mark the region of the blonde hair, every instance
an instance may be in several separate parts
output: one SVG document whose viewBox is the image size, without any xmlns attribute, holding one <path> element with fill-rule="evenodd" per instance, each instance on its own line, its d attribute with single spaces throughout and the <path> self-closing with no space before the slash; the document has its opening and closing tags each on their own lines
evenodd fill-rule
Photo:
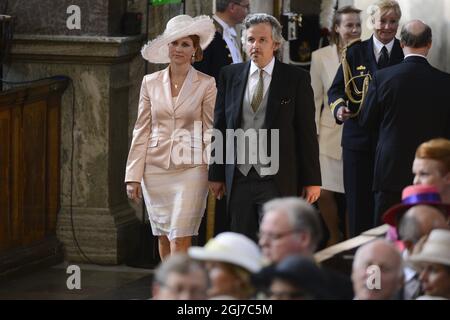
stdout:
<svg viewBox="0 0 450 320">
<path fill-rule="evenodd" d="M 369 14 L 372 18 L 373 19 L 378 12 L 382 15 L 387 12 L 391 10 L 393 10 L 398 16 L 399 20 L 401 19 L 402 13 L 399 5 L 397 1 L 393 0 L 379 0 L 373 5 L 369 7 L 368 12 Z"/>
</svg>

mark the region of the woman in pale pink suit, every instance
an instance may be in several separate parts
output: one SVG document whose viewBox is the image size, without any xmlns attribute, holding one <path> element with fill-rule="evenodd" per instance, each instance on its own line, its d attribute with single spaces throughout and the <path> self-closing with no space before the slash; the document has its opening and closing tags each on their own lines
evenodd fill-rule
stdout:
<svg viewBox="0 0 450 320">
<path fill-rule="evenodd" d="M 205 150 L 210 141 L 210 133 L 208 129 L 212 129 L 213 113 L 216 96 L 216 84 L 213 78 L 195 70 L 191 64 L 202 59 L 202 50 L 206 48 L 214 37 L 215 28 L 211 19 L 207 15 L 194 18 L 186 15 L 180 15 L 169 21 L 163 34 L 142 48 L 142 56 L 151 63 L 170 63 L 166 69 L 145 76 L 142 83 L 137 120 L 133 132 L 133 138 L 128 158 L 125 179 L 128 197 L 134 201 L 143 197 L 146 205 L 153 234 L 158 237 L 159 253 L 162 259 L 175 252 L 186 252 L 191 243 L 192 236 L 197 235 L 201 220 L 205 210 L 208 188 L 207 179 L 207 163 L 205 157 Z"/>
<path fill-rule="evenodd" d="M 314 93 L 316 112 L 316 124 L 319 143 L 320 155 L 319 155 L 322 178 L 322 186 L 321 195 L 318 202 L 319 209 L 327 226 L 330 235 L 328 245 L 334 244 L 340 241 L 341 237 L 339 229 L 338 209 L 335 197 L 335 193 L 344 193 L 342 151 L 341 145 L 342 129 L 343 126 L 336 124 L 334 117 L 331 112 L 328 103 L 327 92 L 333 81 L 340 63 L 341 52 L 347 45 L 351 41 L 359 38 L 361 34 L 361 23 L 360 14 L 361 10 L 349 6 L 345 6 L 337 10 L 334 16 L 331 35 L 331 45 L 312 52 L 311 71 L 311 82 Z"/>
</svg>

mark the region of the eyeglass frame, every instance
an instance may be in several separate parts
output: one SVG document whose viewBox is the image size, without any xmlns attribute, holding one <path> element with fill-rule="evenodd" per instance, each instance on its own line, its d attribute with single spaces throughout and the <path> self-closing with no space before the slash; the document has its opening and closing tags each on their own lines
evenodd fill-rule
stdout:
<svg viewBox="0 0 450 320">
<path fill-rule="evenodd" d="M 296 233 L 305 232 L 305 230 L 299 229 L 292 229 L 281 233 L 276 234 L 274 233 L 270 233 L 258 232 L 257 235 L 258 239 L 262 239 L 264 235 L 270 235 L 267 237 L 270 241 L 274 241 L 279 240 L 291 234 Z"/>
</svg>

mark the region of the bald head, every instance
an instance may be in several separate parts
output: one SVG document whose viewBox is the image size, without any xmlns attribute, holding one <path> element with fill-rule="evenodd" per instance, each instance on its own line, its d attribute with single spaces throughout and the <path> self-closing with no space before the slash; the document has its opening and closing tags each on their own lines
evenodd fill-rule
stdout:
<svg viewBox="0 0 450 320">
<path fill-rule="evenodd" d="M 401 256 L 399 251 L 391 244 L 384 240 L 375 240 L 359 248 L 356 253 L 354 258 L 352 274 L 352 278 L 355 294 L 357 299 L 368 300 L 385 300 L 394 298 L 401 288 L 403 284 L 403 269 Z M 378 267 L 380 271 L 380 289 L 371 289 L 368 285 L 368 279 L 371 275 L 370 271 L 372 266 Z"/>
<path fill-rule="evenodd" d="M 405 24 L 402 29 L 401 34 L 401 44 L 406 54 L 416 53 L 417 54 L 427 55 L 432 43 L 432 31 L 430 27 L 421 20 L 412 20 Z"/>
<path fill-rule="evenodd" d="M 429 234 L 433 229 L 441 228 L 445 229 L 447 226 L 446 219 L 443 214 L 440 210 L 434 207 L 426 205 L 419 205 L 411 208 L 405 213 L 405 216 L 416 220 L 418 224 L 421 235 L 422 236 Z"/>
</svg>

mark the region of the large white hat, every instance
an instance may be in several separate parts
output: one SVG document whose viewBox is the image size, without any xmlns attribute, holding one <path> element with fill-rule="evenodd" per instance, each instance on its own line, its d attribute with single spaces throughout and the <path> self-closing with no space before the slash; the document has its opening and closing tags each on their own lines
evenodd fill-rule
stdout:
<svg viewBox="0 0 450 320">
<path fill-rule="evenodd" d="M 204 15 L 192 18 L 190 15 L 179 15 L 168 21 L 164 33 L 144 46 L 141 51 L 143 58 L 153 63 L 170 63 L 169 55 L 168 44 L 178 39 L 192 35 L 197 35 L 200 39 L 200 47 L 204 50 L 212 42 L 216 30 L 213 22 L 211 18 Z"/>
<path fill-rule="evenodd" d="M 424 262 L 442 264 L 450 267 L 450 230 L 439 229 L 435 229 L 431 231 L 431 232 L 423 247 L 422 251 L 417 254 L 411 256 L 409 260 L 415 263 L 420 263 Z"/>
<path fill-rule="evenodd" d="M 253 273 L 258 272 L 262 267 L 262 254 L 257 244 L 244 235 L 232 232 L 224 232 L 209 240 L 204 247 L 191 247 L 188 251 L 189 256 L 196 260 L 225 262 L 239 266 Z"/>
</svg>

